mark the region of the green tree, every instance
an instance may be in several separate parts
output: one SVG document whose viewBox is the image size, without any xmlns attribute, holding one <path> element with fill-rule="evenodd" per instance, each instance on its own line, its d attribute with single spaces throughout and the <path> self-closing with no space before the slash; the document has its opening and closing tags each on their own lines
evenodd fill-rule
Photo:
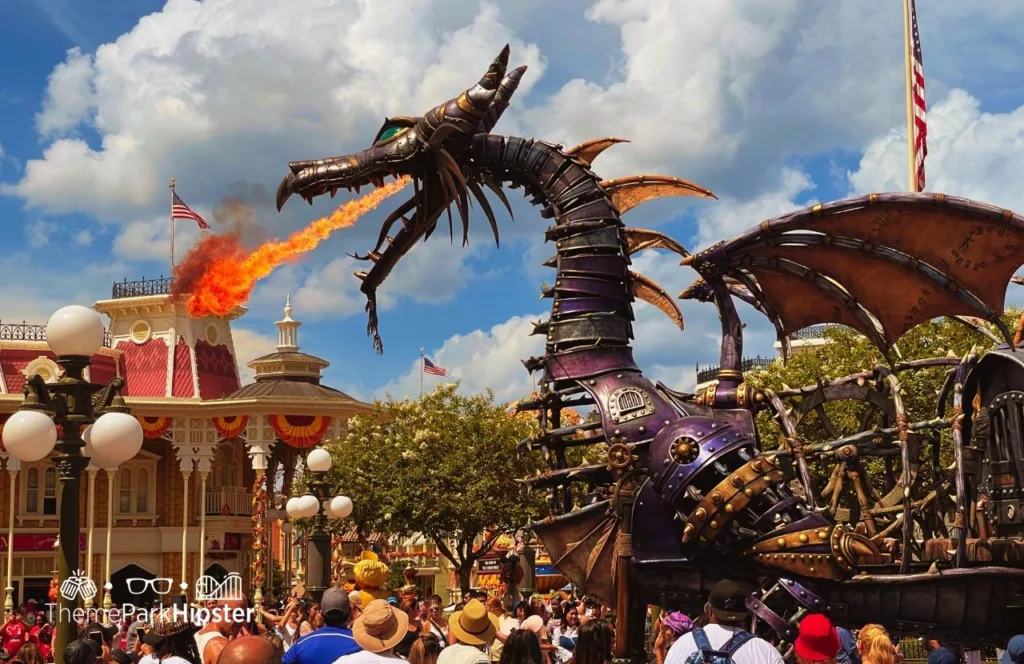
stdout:
<svg viewBox="0 0 1024 664">
<path fill-rule="evenodd" d="M 746 379 L 755 387 L 779 390 L 785 387 L 801 387 L 857 373 L 885 363 L 883 356 L 869 340 L 850 328 L 834 325 L 825 332 L 826 343 L 814 350 L 795 354 L 787 363 L 775 362 L 764 370 L 748 374 Z M 916 327 L 899 339 L 890 354 L 895 362 L 954 354 L 959 359 L 975 345 L 980 353 L 992 348 L 993 343 L 983 335 L 956 321 L 946 318 L 938 318 Z M 937 397 L 949 366 L 913 371 L 903 371 L 898 376 L 904 391 L 903 396 L 910 422 L 935 418 Z M 865 403 L 850 400 L 825 403 L 824 412 L 839 435 L 849 435 L 861 429 Z M 799 423 L 798 430 L 801 440 L 808 444 L 823 443 L 835 439 L 819 416 L 812 411 Z M 776 448 L 780 431 L 773 417 L 763 411 L 757 418 L 758 431 L 764 448 Z M 811 464 L 811 470 L 820 489 L 834 465 L 827 458 Z M 952 458 L 951 436 L 946 430 L 942 435 L 942 462 L 948 465 Z M 883 464 L 879 459 L 867 461 L 867 468 L 874 481 L 881 477 Z M 1020 311 L 1008 311 L 1003 319 L 1011 331 L 1015 328 Z M 876 414 L 865 422 L 868 427 L 883 424 Z M 799 408 L 799 399 L 794 399 L 790 404 Z M 997 336 L 1002 337 L 993 325 L 989 327 Z"/>
<path fill-rule="evenodd" d="M 520 480 L 533 474 L 543 463 L 535 453 L 517 454 L 517 443 L 532 434 L 530 423 L 509 413 L 503 404 L 495 404 L 493 394 L 461 396 L 457 384 L 444 385 L 416 400 L 381 400 L 374 403 L 373 412 L 351 419 L 347 437 L 326 444 L 334 460 L 329 479 L 338 491 L 354 499 L 353 521 L 361 533 L 377 532 L 399 537 L 421 534 L 430 539 L 458 572 L 462 591 L 469 590 L 471 570 L 501 533 L 514 532 L 545 511 L 542 495 L 525 493 Z M 474 549 L 474 541 L 487 530 L 495 535 L 478 549 Z"/>
</svg>

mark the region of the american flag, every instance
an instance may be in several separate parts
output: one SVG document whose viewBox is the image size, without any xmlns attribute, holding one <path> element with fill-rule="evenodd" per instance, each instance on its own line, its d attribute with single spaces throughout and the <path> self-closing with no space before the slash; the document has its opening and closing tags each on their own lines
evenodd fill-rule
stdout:
<svg viewBox="0 0 1024 664">
<path fill-rule="evenodd" d="M 914 161 L 916 169 L 915 191 L 923 191 L 926 183 L 925 172 L 925 159 L 927 155 L 927 134 L 925 88 L 925 83 L 920 38 L 914 0 L 910 0 L 909 4 L 911 25 L 911 79 L 910 83 L 911 95 L 911 102 L 913 109 L 913 139 Z"/>
<path fill-rule="evenodd" d="M 447 376 L 447 369 L 442 367 L 436 366 L 432 361 L 425 357 L 423 359 L 423 373 L 438 376 Z"/>
<path fill-rule="evenodd" d="M 200 215 L 189 208 L 176 192 L 172 192 L 172 207 L 171 214 L 172 220 L 179 219 L 187 219 L 195 221 L 198 225 L 200 229 L 210 229 L 209 224 Z"/>
</svg>

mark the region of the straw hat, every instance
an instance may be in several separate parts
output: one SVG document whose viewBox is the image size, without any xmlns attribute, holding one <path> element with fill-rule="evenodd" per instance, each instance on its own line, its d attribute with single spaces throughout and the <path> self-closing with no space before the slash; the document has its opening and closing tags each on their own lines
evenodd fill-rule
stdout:
<svg viewBox="0 0 1024 664">
<path fill-rule="evenodd" d="M 405 612 L 397 611 L 384 600 L 374 600 L 365 606 L 362 613 L 353 626 L 353 636 L 358 645 L 365 650 L 372 653 L 378 653 L 391 649 L 400 643 L 408 631 L 409 618 Z"/>
<path fill-rule="evenodd" d="M 495 637 L 498 627 L 498 618 L 487 611 L 483 603 L 474 599 L 467 603 L 462 611 L 453 613 L 449 621 L 449 628 L 455 635 L 459 642 L 469 645 L 484 645 L 490 643 Z"/>
</svg>

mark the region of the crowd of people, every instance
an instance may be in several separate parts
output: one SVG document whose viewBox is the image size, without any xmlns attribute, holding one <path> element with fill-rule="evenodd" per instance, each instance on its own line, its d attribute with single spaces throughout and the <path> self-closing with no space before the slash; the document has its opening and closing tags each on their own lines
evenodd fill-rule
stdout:
<svg viewBox="0 0 1024 664">
<path fill-rule="evenodd" d="M 181 609 L 155 606 L 148 618 L 111 624 L 92 622 L 79 625 L 79 638 L 64 649 L 64 664 L 394 664 L 393 660 L 405 660 L 413 664 L 610 664 L 615 643 L 614 612 L 594 602 L 561 597 L 532 597 L 508 609 L 500 598 L 472 590 L 461 603 L 447 610 L 439 596 L 377 599 L 363 606 L 363 594 L 330 588 L 317 603 L 308 598 L 292 598 L 278 610 L 248 611 L 245 599 L 205 603 L 210 620 L 199 626 Z M 868 624 L 853 632 L 834 626 L 824 614 L 809 614 L 800 620 L 796 638 L 781 653 L 777 645 L 752 634 L 744 587 L 724 580 L 713 587 L 703 613 L 692 618 L 680 612 L 665 612 L 652 625 L 655 636 L 651 656 L 654 664 L 810 664 L 900 664 L 903 658 L 899 645 L 881 625 Z M 9 611 L 0 630 L 0 659 L 7 664 L 44 664 L 54 661 L 53 644 L 56 628 L 31 604 Z M 928 640 L 928 664 L 980 664 L 980 656 Z M 1024 634 L 1013 638 L 998 655 L 1001 664 L 1024 664 Z M 257 616 L 255 620 L 237 620 L 238 615 Z"/>
</svg>

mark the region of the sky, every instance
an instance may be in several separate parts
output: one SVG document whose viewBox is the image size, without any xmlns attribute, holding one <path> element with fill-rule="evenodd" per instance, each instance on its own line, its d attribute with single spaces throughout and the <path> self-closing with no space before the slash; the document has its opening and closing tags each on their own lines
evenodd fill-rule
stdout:
<svg viewBox="0 0 1024 664">
<path fill-rule="evenodd" d="M 604 178 L 656 173 L 689 179 L 716 192 L 719 200 L 662 199 L 627 212 L 626 224 L 668 233 L 693 252 L 782 213 L 818 202 L 907 188 L 902 15 L 897 1 L 758 0 L 487 0 L 169 0 L 2 0 L 0 7 L 0 240 L 0 321 L 43 323 L 57 307 L 109 298 L 111 282 L 169 274 L 169 180 L 176 177 L 178 194 L 221 233 L 240 227 L 249 243 L 285 236 L 333 209 L 327 196 L 310 208 L 295 198 L 279 215 L 270 200 L 290 161 L 344 154 L 368 147 L 385 116 L 418 115 L 472 85 L 505 43 L 511 44 L 511 65 L 528 64 L 527 76 L 495 131 L 570 145 L 605 135 L 630 139 L 599 156 L 593 169 Z M 486 220 L 476 215 L 467 249 L 440 232 L 408 255 L 380 291 L 383 356 L 373 353 L 350 253 L 370 249 L 392 201 L 256 286 L 246 315 L 232 326 L 241 362 L 273 350 L 283 301 L 290 294 L 303 350 L 330 361 L 324 382 L 360 398 L 418 395 L 420 348 L 450 375 L 423 381 L 461 380 L 464 391 L 492 389 L 501 401 L 528 395 L 531 379 L 519 361 L 542 351 L 542 337 L 529 335 L 533 322 L 547 317 L 540 284 L 552 279 L 539 211 L 513 195 L 514 222 L 500 215 L 502 246 L 495 249 Z M 1024 4 L 999 0 L 924 0 L 918 9 L 929 110 L 928 191 L 945 192 L 1024 212 L 1024 82 Z M 687 329 L 681 332 L 659 311 L 641 302 L 636 305 L 636 358 L 648 376 L 683 391 L 695 385 L 695 368 L 718 363 L 719 326 L 712 304 L 681 302 Z M 648 251 L 634 257 L 634 268 L 676 294 L 697 276 L 673 255 Z M 773 354 L 774 333 L 759 314 L 744 306 L 746 356 Z M 179 259 L 200 234 L 185 221 L 174 235 Z"/>
</svg>

